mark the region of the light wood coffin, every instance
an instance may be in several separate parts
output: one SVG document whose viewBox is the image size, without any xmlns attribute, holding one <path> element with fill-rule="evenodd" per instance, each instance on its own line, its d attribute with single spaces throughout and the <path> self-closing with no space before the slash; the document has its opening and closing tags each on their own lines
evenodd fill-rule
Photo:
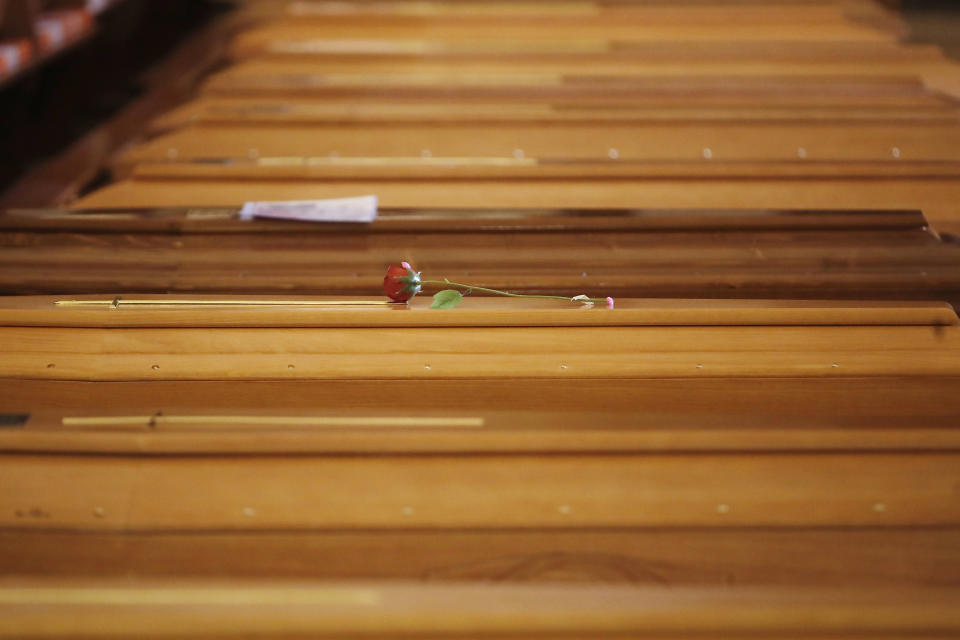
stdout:
<svg viewBox="0 0 960 640">
<path fill-rule="evenodd" d="M 248 299 L 211 305 L 132 296 L 91 306 L 55 305 L 52 297 L 3 300 L 2 435 L 0 558 L 12 573 L 171 576 L 229 575 L 460 580 L 597 580 L 651 584 L 948 585 L 958 576 L 956 400 L 948 391 L 960 380 L 956 317 L 948 306 L 932 304 L 619 301 L 616 309 L 580 308 L 562 301 L 521 302 L 473 298 L 454 311 L 427 310 L 423 300 L 407 306 L 240 305 Z"/>
</svg>

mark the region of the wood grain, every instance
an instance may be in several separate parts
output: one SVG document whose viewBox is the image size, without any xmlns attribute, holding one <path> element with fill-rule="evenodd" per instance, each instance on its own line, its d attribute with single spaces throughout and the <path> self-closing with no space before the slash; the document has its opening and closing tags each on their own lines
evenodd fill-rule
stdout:
<svg viewBox="0 0 960 640">
<path fill-rule="evenodd" d="M 0 637 L 35 638 L 392 637 L 403 638 L 945 638 L 957 635 L 960 562 L 960 327 L 950 302 L 959 302 L 960 154 L 957 66 L 934 47 L 904 43 L 905 28 L 893 13 L 863 0 L 612 2 L 438 2 L 254 0 L 229 21 L 238 30 L 222 68 L 197 83 L 194 100 L 158 119 L 112 163 L 109 180 L 62 210 L 0 214 L 0 292 L 49 294 L 0 298 Z M 384 267 L 406 258 L 431 277 L 533 294 L 616 296 L 616 307 L 469 297 L 455 312 L 430 311 L 426 295 L 400 307 L 323 307 L 306 304 L 359 295 L 378 302 Z M 368 227 L 238 220 L 244 202 L 327 198 L 377 194 L 383 215 Z"/>
<path fill-rule="evenodd" d="M 74 293 L 130 291 L 237 293 L 380 295 L 384 267 L 404 256 L 426 273 L 518 293 L 570 295 L 579 291 L 623 297 L 678 296 L 721 298 L 898 298 L 958 300 L 960 249 L 925 229 L 926 221 L 918 212 L 874 211 L 498 211 L 480 212 L 419 209 L 410 211 L 383 210 L 375 224 L 322 226 L 300 223 L 238 220 L 235 210 L 162 212 L 148 211 L 87 212 L 27 211 L 0 216 L 0 289 L 10 293 Z M 317 269 L 317 256 L 323 254 L 325 268 Z M 558 265 L 557 252 L 569 256 Z"/>
<path fill-rule="evenodd" d="M 952 344 L 957 315 L 951 306 L 942 302 L 750 300 L 653 300 L 621 299 L 615 308 L 561 300 L 466 297 L 455 314 L 436 313 L 429 298 L 421 295 L 404 304 L 387 304 L 384 298 L 213 296 L 149 296 L 135 294 L 115 296 L 28 296 L 0 297 L 0 321 L 7 336 L 19 341 L 33 334 L 27 327 L 124 328 L 175 328 L 181 330 L 170 334 L 186 340 L 199 329 L 214 327 L 248 328 L 247 332 L 222 333 L 223 339 L 238 347 L 246 336 L 261 329 L 308 327 L 342 329 L 360 337 L 354 344 L 360 348 L 378 341 L 371 328 L 417 328 L 442 327 L 476 329 L 482 327 L 527 327 L 529 335 L 550 327 L 583 327 L 598 337 L 615 334 L 604 327 L 727 327 L 697 332 L 700 336 L 741 333 L 748 326 L 771 328 L 772 334 L 788 335 L 792 330 L 772 327 L 803 327 L 792 331 L 808 338 L 819 333 L 827 339 L 816 344 L 828 347 L 831 331 L 863 336 L 864 342 L 855 343 L 858 347 L 901 336 L 917 345 L 937 344 L 939 349 Z M 87 352 L 88 344 L 42 341 L 35 343 L 72 352 Z M 572 347 L 575 351 L 603 351 L 605 342 Z M 652 343 L 637 343 L 644 348 L 667 344 L 651 330 Z M 277 333 L 300 340 L 310 334 L 318 338 L 323 335 L 289 331 Z M 864 330 L 852 331 L 816 325 L 845 326 Z M 53 341 L 56 332 L 41 332 Z M 372 301 L 375 306 L 349 306 Z M 29 341 L 19 343 L 32 351 Z M 324 303 L 321 307 L 308 306 L 313 302 Z M 431 349 L 426 342 L 420 348 Z"/>
<path fill-rule="evenodd" d="M 537 530 L 447 531 L 372 530 L 273 532 L 175 532 L 126 533 L 0 530 L 0 555 L 9 574 L 68 578 L 99 577 L 236 578 L 336 580 L 415 580 L 419 582 L 517 584 L 582 583 L 594 588 L 607 584 L 631 584 L 676 589 L 685 586 L 728 588 L 739 586 L 798 588 L 879 588 L 957 587 L 960 568 L 956 527 L 885 527 L 769 529 L 718 528 L 616 529 L 589 531 L 578 529 Z"/>
<path fill-rule="evenodd" d="M 182 314 L 190 299 L 173 300 L 172 307 L 140 305 L 131 317 L 123 307 L 113 308 L 109 298 L 93 309 L 57 307 L 51 299 L 40 298 L 26 314 L 17 298 L 8 301 L 14 321 L 41 326 L 0 328 L 0 342 L 7 354 L 0 366 L 0 376 L 84 380 L 330 379 L 399 378 L 606 378 L 927 376 L 960 374 L 957 330 L 955 313 L 947 305 L 876 305 L 860 308 L 841 305 L 764 302 L 718 303 L 680 302 L 648 315 L 650 301 L 623 302 L 620 309 L 590 308 L 566 301 L 471 300 L 454 314 L 428 310 L 424 299 L 414 308 L 313 308 L 291 304 L 281 327 L 269 328 L 272 308 L 232 308 L 244 300 L 228 300 L 225 308 L 205 307 Z M 806 310 L 831 326 L 788 326 L 807 322 Z M 306 319 L 293 324 L 320 325 L 314 328 L 290 326 L 293 312 Z M 606 314 L 608 326 L 599 326 L 591 318 Z M 104 321 L 115 328 L 93 328 Z M 68 327 L 72 317 L 77 318 L 79 327 Z M 223 311 L 235 314 L 223 320 Z"/>
<path fill-rule="evenodd" d="M 808 590 L 673 590 L 607 587 L 439 586 L 368 584 L 253 583 L 243 585 L 158 581 L 133 586 L 113 581 L 80 581 L 61 585 L 20 580 L 10 581 L 0 593 L 4 605 L 0 633 L 7 637 L 65 638 L 81 631 L 86 637 L 103 638 L 122 637 L 132 632 L 145 638 L 195 638 L 209 635 L 288 638 L 316 637 L 399 638 L 534 638 L 562 634 L 572 638 L 650 638 L 668 635 L 684 639 L 715 633 L 773 638 L 802 631 L 805 638 L 874 637 L 878 631 L 895 638 L 946 638 L 958 627 L 952 590 L 928 590 L 911 594 L 898 590 L 812 592 Z"/>
<path fill-rule="evenodd" d="M 380 380 L 299 380 L 195 381 L 89 382 L 42 379 L 7 379 L 0 386 L 0 402 L 8 412 L 68 409 L 101 415 L 106 409 L 139 412 L 215 411 L 219 412 L 291 409 L 320 412 L 343 410 L 378 410 L 386 406 L 405 406 L 411 397 L 427 398 L 431 408 L 455 412 L 488 410 L 492 405 L 504 410 L 590 412 L 597 410 L 636 412 L 637 406 L 658 414 L 752 413 L 770 418 L 784 414 L 805 417 L 837 416 L 944 417 L 960 415 L 960 405 L 952 391 L 960 377 L 877 377 L 771 378 L 761 384 L 742 378 L 682 378 L 670 380 L 562 379 L 395 380 L 387 384 Z"/>
</svg>

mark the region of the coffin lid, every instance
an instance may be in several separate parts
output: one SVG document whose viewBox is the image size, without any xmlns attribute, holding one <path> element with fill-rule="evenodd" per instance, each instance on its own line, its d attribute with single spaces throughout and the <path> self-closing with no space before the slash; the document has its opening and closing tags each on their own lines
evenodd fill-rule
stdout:
<svg viewBox="0 0 960 640">
<path fill-rule="evenodd" d="M 918 325 L 923 326 L 954 325 L 959 321 L 953 307 L 943 302 L 756 300 L 617 299 L 614 310 L 603 304 L 589 305 L 562 300 L 521 299 L 468 296 L 456 310 L 430 310 L 431 297 L 421 295 L 407 304 L 389 304 L 386 298 L 368 297 L 100 294 L 86 295 L 0 297 L 0 326 L 117 327 L 467 327 L 574 326 L 687 326 Z"/>
</svg>

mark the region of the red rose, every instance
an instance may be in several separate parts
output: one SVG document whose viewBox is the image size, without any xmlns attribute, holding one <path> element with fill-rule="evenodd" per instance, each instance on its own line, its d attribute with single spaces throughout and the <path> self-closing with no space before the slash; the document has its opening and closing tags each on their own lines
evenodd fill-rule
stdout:
<svg viewBox="0 0 960 640">
<path fill-rule="evenodd" d="M 388 267 L 386 275 L 383 282 L 383 287 L 386 294 L 390 299 L 396 302 L 406 302 L 417 294 L 421 289 L 421 282 L 420 273 L 415 271 L 406 261 L 398 265 L 392 265 Z"/>
</svg>

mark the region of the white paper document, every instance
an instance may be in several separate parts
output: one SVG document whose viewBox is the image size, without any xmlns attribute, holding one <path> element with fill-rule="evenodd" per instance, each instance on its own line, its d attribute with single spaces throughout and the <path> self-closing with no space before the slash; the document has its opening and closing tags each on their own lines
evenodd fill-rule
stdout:
<svg viewBox="0 0 960 640">
<path fill-rule="evenodd" d="M 247 220 L 257 217 L 266 218 L 321 222 L 356 223 L 369 223 L 374 221 L 377 215 L 378 203 L 378 196 L 363 196 L 351 198 L 299 201 L 263 202 L 247 202 L 242 208 L 239 214 L 239 218 Z"/>
</svg>

